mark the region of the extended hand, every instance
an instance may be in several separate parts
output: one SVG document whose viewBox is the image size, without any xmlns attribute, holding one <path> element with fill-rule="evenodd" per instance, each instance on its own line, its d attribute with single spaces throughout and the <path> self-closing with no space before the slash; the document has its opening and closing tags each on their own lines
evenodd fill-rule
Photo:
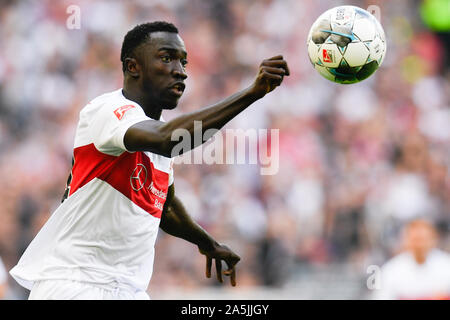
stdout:
<svg viewBox="0 0 450 320">
<path fill-rule="evenodd" d="M 260 65 L 258 74 L 253 84 L 251 89 L 254 95 L 259 98 L 272 91 L 281 84 L 285 75 L 288 76 L 290 75 L 289 69 L 285 60 L 284 60 L 282 55 L 280 55 L 264 60 Z"/>
<path fill-rule="evenodd" d="M 215 262 L 218 282 L 223 282 L 222 275 L 222 259 L 227 263 L 228 269 L 223 271 L 223 275 L 230 276 L 231 285 L 236 287 L 236 273 L 235 266 L 241 258 L 237 255 L 225 245 L 217 244 L 212 249 L 208 250 L 203 250 L 199 248 L 200 253 L 206 255 L 206 277 L 210 279 L 211 275 L 212 259 L 215 259 Z"/>
</svg>

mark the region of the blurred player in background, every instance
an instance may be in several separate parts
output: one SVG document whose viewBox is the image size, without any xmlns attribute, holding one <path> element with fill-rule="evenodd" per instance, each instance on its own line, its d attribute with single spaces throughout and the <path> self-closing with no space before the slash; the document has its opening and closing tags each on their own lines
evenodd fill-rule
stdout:
<svg viewBox="0 0 450 320">
<path fill-rule="evenodd" d="M 218 280 L 222 282 L 222 259 L 229 267 L 223 274 L 230 276 L 231 284 L 236 285 L 235 265 L 241 258 L 224 245 L 218 243 L 190 217 L 175 194 L 173 172 L 172 148 L 180 142 L 172 140 L 173 131 L 182 128 L 194 136 L 194 121 L 202 121 L 202 134 L 209 129 L 219 129 L 254 102 L 279 86 L 289 72 L 286 61 L 280 55 L 262 62 L 256 79 L 251 86 L 212 106 L 164 122 L 161 118 L 162 110 L 175 108 L 185 88 L 187 54 L 185 46 L 174 25 L 166 22 L 156 22 L 138 25 L 126 35 L 122 47 L 121 58 L 124 75 L 123 88 L 100 96 L 91 101 L 81 112 L 75 139 L 73 167 L 63 201 L 28 247 L 18 263 L 11 271 L 11 275 L 23 286 L 31 290 L 29 299 L 148 299 L 146 291 L 153 269 L 154 247 L 159 227 L 169 234 L 186 240 L 198 246 L 200 252 L 206 256 L 206 276 L 210 277 L 214 258 Z M 193 142 L 189 148 L 197 146 Z"/>
<path fill-rule="evenodd" d="M 403 243 L 405 251 L 391 259 L 382 267 L 381 274 L 381 288 L 375 292 L 375 298 L 380 299 L 450 299 L 450 254 L 437 248 L 438 236 L 437 231 L 431 223 L 425 220 L 417 219 L 407 224 L 404 230 L 403 237 Z"/>
</svg>

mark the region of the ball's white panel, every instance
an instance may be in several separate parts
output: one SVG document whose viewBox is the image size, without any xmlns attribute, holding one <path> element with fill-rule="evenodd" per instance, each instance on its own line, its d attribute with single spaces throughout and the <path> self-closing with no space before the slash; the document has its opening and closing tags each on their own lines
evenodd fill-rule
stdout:
<svg viewBox="0 0 450 320">
<path fill-rule="evenodd" d="M 383 50 L 382 56 L 379 62 L 377 63 L 380 65 L 383 63 L 387 49 L 387 44 L 383 27 L 381 25 L 378 20 L 375 19 L 375 22 L 376 28 L 378 31 L 378 35 L 382 42 Z"/>
<path fill-rule="evenodd" d="M 384 50 L 381 58 L 379 62 L 378 63 L 379 66 L 381 66 L 384 60 L 386 53 L 387 47 L 385 42 L 383 42 L 384 48 Z"/>
<path fill-rule="evenodd" d="M 374 22 L 376 32 L 379 36 L 383 42 L 386 42 L 384 30 L 379 21 L 375 18 L 374 19 L 373 18 Z"/>
<path fill-rule="evenodd" d="M 320 46 L 316 45 L 311 39 L 308 43 L 308 54 L 310 59 L 313 64 L 317 63 L 318 59 L 318 54 Z"/>
<path fill-rule="evenodd" d="M 357 42 L 353 43 L 348 44 L 347 48 L 344 54 L 344 57 L 348 64 L 352 67 L 360 66 L 366 63 L 367 59 L 369 56 L 369 51 L 365 44 L 362 42 Z"/>
<path fill-rule="evenodd" d="M 332 31 L 335 32 L 330 35 L 331 40 L 339 46 L 342 47 L 346 47 L 348 43 L 349 43 L 353 40 L 352 29 L 351 27 L 341 26 L 334 26 Z"/>
<path fill-rule="evenodd" d="M 351 6 L 342 6 L 331 9 L 331 17 L 330 15 L 331 24 L 333 28 L 337 26 L 346 26 L 351 28 L 352 25 L 356 14 L 355 7 Z"/>
<path fill-rule="evenodd" d="M 324 20 L 317 21 L 311 29 L 310 32 L 310 39 L 316 44 L 320 44 L 324 43 L 329 36 L 330 35 L 327 31 L 331 29 L 331 27 L 329 19 L 322 19 Z"/>
<path fill-rule="evenodd" d="M 362 41 L 370 41 L 374 39 L 377 32 L 376 31 L 375 25 L 372 19 L 356 19 L 354 22 L 353 29 L 353 33 Z"/>
<path fill-rule="evenodd" d="M 385 48 L 384 44 L 381 40 L 380 37 L 377 36 L 369 45 L 370 51 L 370 59 L 372 60 L 376 60 L 380 66 L 384 55 Z"/>
<path fill-rule="evenodd" d="M 335 76 L 329 72 L 327 68 L 319 65 L 314 65 L 315 68 L 322 76 L 331 81 L 335 81 Z"/>
<path fill-rule="evenodd" d="M 336 44 L 332 43 L 325 43 L 321 45 L 319 52 L 319 60 L 325 67 L 329 67 L 334 68 L 338 67 L 341 61 L 342 57 L 342 55 Z"/>
</svg>

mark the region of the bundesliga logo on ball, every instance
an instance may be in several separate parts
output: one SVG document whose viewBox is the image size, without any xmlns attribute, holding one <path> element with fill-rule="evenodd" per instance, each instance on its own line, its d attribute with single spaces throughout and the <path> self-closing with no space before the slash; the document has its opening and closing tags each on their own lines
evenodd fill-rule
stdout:
<svg viewBox="0 0 450 320">
<path fill-rule="evenodd" d="M 341 6 L 329 10 L 324 13 L 315 21 L 310 30 L 307 40 L 308 53 L 310 60 L 314 67 L 322 76 L 331 81 L 344 84 L 349 84 L 358 82 L 367 78 L 375 72 L 382 63 L 386 52 L 386 42 L 383 28 L 376 18 L 371 14 L 365 10 L 354 6 Z"/>
</svg>

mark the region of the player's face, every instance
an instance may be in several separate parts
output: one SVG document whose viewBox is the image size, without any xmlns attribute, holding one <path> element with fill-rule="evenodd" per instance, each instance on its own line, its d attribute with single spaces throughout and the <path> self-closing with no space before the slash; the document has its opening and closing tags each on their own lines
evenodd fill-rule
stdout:
<svg viewBox="0 0 450 320">
<path fill-rule="evenodd" d="M 426 255 L 436 244 L 436 236 L 431 226 L 419 224 L 410 227 L 406 234 L 406 240 L 407 248 L 417 255 Z"/>
<path fill-rule="evenodd" d="M 143 89 L 154 101 L 162 109 L 172 109 L 176 107 L 179 99 L 183 94 L 185 87 L 184 81 L 187 77 L 185 69 L 187 62 L 187 55 L 185 46 L 183 41 L 179 35 L 175 33 L 163 32 L 155 32 L 151 34 L 150 40 L 143 49 L 143 64 L 142 85 Z"/>
</svg>

